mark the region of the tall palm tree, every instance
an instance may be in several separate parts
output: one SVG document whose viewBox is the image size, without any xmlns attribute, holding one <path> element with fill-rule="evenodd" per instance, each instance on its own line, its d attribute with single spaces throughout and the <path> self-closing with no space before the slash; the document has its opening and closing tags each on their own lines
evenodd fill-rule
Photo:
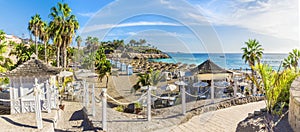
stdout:
<svg viewBox="0 0 300 132">
<path fill-rule="evenodd" d="M 32 15 L 31 19 L 28 24 L 28 30 L 32 32 L 31 33 L 35 36 L 35 50 L 37 57 L 38 55 L 38 49 L 37 40 L 41 34 L 41 31 L 43 27 L 43 20 L 42 22 L 41 18 L 39 14 L 37 14 L 33 16 Z"/>
<path fill-rule="evenodd" d="M 141 39 L 140 38 L 139 43 L 141 46 L 146 43 L 146 40 L 145 39 Z"/>
<path fill-rule="evenodd" d="M 77 43 L 78 50 L 79 52 L 80 45 L 82 41 L 82 40 L 81 36 L 77 36 L 75 40 Z"/>
<path fill-rule="evenodd" d="M 102 81 L 105 76 L 107 80 L 106 81 L 106 89 L 108 86 L 109 76 L 111 73 L 111 66 L 110 61 L 106 59 L 106 54 L 105 56 L 104 48 L 100 47 L 97 51 L 96 55 L 95 56 L 95 63 L 96 71 L 98 72 L 100 81 L 102 82 Z"/>
<path fill-rule="evenodd" d="M 250 78 L 253 83 L 252 84 L 252 89 L 254 88 L 254 84 L 256 84 L 257 88 L 259 88 L 259 86 L 255 78 L 254 73 L 254 66 L 257 64 L 255 63 L 259 64 L 263 54 L 263 50 L 264 50 L 256 39 L 249 39 L 246 43 L 245 41 L 246 47 L 241 48 L 243 52 L 242 59 L 244 59 L 246 64 L 247 63 L 248 63 L 252 71 L 251 78 Z"/>
<path fill-rule="evenodd" d="M 285 68 L 293 68 L 291 67 L 295 68 L 296 71 L 298 68 L 300 56 L 300 50 L 296 49 L 293 49 L 292 52 L 289 52 L 289 56 L 288 57 L 284 59 L 283 66 Z"/>
<path fill-rule="evenodd" d="M 47 46 L 50 38 L 50 34 L 49 31 L 50 33 L 50 28 L 46 22 L 43 22 L 42 27 L 40 39 L 44 42 L 44 59 L 46 63 L 48 63 L 47 54 Z"/>
<path fill-rule="evenodd" d="M 53 7 L 52 6 L 50 15 L 49 15 L 52 20 L 50 23 L 50 24 L 52 28 L 52 37 L 57 46 L 57 64 L 59 67 L 59 60 L 61 57 L 63 63 L 62 64 L 65 69 L 67 66 L 67 48 L 71 43 L 77 29 L 79 29 L 79 24 L 75 16 L 71 14 L 71 8 L 67 5 L 69 4 L 62 3 L 58 3 L 57 7 Z M 62 50 L 61 54 L 60 51 L 60 50 Z"/>
<path fill-rule="evenodd" d="M 137 42 L 133 39 L 132 38 L 129 42 L 131 46 L 134 46 L 136 43 Z"/>
</svg>

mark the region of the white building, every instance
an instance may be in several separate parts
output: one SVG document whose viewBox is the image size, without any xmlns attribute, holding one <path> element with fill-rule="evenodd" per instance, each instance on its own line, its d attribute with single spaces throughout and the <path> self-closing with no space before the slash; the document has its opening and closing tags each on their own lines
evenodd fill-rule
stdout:
<svg viewBox="0 0 300 132">
<path fill-rule="evenodd" d="M 22 43 L 22 39 L 16 36 L 12 35 L 7 35 L 6 33 L 5 38 L 5 40 L 3 41 L 10 42 L 11 41 L 17 43 L 18 44 Z"/>
</svg>

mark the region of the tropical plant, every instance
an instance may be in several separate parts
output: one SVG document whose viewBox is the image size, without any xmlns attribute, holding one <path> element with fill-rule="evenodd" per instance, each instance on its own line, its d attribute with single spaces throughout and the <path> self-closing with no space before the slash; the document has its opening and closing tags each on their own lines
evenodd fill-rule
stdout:
<svg viewBox="0 0 300 132">
<path fill-rule="evenodd" d="M 254 67 L 256 64 L 260 64 L 260 60 L 261 60 L 263 54 L 263 50 L 264 50 L 256 39 L 249 39 L 246 43 L 245 41 L 246 47 L 241 48 L 243 52 L 242 59 L 244 59 L 246 64 L 247 63 L 248 63 L 252 71 L 251 76 L 248 75 L 248 78 L 253 82 L 251 86 L 253 90 L 255 84 L 258 89 L 260 89 L 260 85 L 256 78 L 254 74 Z"/>
<path fill-rule="evenodd" d="M 130 45 L 133 46 L 136 44 L 136 41 L 133 39 L 129 41 Z"/>
<path fill-rule="evenodd" d="M 288 104 L 289 98 L 289 90 L 293 81 L 300 74 L 295 72 L 295 70 L 291 69 L 286 69 L 282 71 L 278 70 L 277 72 L 272 69 L 273 68 L 268 65 L 264 64 L 260 64 L 255 67 L 255 68 L 259 73 L 262 80 L 264 91 L 265 91 L 266 99 L 267 110 L 271 113 L 278 113 L 276 112 L 276 108 L 280 108 L 284 107 L 281 105 L 285 105 Z"/>
<path fill-rule="evenodd" d="M 49 15 L 52 20 L 50 23 L 50 26 L 52 31 L 51 35 L 53 39 L 53 42 L 56 43 L 57 47 L 57 64 L 59 67 L 59 59 L 62 58 L 63 62 L 62 64 L 65 69 L 67 66 L 67 48 L 71 43 L 77 29 L 79 29 L 79 24 L 76 18 L 76 16 L 71 14 L 71 8 L 67 5 L 69 4 L 62 3 L 58 3 L 57 7 L 52 7 L 51 10 L 51 14 Z M 60 58 L 60 50 L 62 50 L 62 54 Z"/>
<path fill-rule="evenodd" d="M 44 24 L 39 14 L 37 14 L 33 16 L 32 15 L 31 19 L 28 24 L 28 30 L 32 32 L 31 33 L 35 36 L 35 52 L 37 53 L 35 53 L 38 57 L 38 47 L 37 40 L 41 34 L 43 28 L 43 24 Z"/>
<path fill-rule="evenodd" d="M 48 47 L 47 46 L 50 38 L 49 34 L 50 36 L 50 28 L 46 22 L 42 22 L 42 28 L 40 38 L 44 43 L 44 60 L 47 64 L 48 63 L 47 54 L 47 49 Z"/>
<path fill-rule="evenodd" d="M 295 68 L 296 72 L 297 71 L 299 63 L 300 55 L 300 50 L 297 49 L 293 49 L 292 52 L 289 52 L 289 56 L 288 57 L 284 59 L 283 63 L 283 67 L 286 68 Z"/>
<path fill-rule="evenodd" d="M 106 77 L 106 89 L 108 86 L 109 76 L 111 73 L 111 65 L 110 61 L 106 59 L 106 56 L 104 52 L 104 48 L 100 47 L 97 51 L 96 55 L 95 56 L 95 65 L 96 71 L 99 75 L 99 78 L 102 83 L 103 78 Z"/>
<path fill-rule="evenodd" d="M 159 70 L 153 71 L 151 68 L 149 72 L 150 73 L 141 73 L 136 76 L 138 76 L 138 80 L 136 84 L 134 85 L 132 91 L 133 89 L 133 93 L 134 92 L 140 89 L 142 85 L 143 86 L 148 86 L 152 85 L 153 86 L 157 86 L 160 81 L 164 78 L 164 76 Z"/>
<path fill-rule="evenodd" d="M 12 66 L 13 68 L 13 63 L 11 59 L 3 56 L 3 55 L 7 50 L 6 51 L 7 46 L 5 40 L 3 43 L 3 41 L 5 38 L 5 32 L 1 30 L 0 31 L 0 72 L 6 72 L 7 70 L 11 70 Z M 9 80 L 8 78 L 0 78 L 0 83 L 3 84 L 8 84 Z"/>
<path fill-rule="evenodd" d="M 30 59 L 30 56 L 34 53 L 35 49 L 35 46 L 31 46 L 27 44 L 19 43 L 21 44 L 16 44 L 12 50 L 9 55 L 15 55 L 17 59 L 17 64 L 15 65 L 19 65 L 23 63 L 24 62 L 25 62 Z"/>
<path fill-rule="evenodd" d="M 77 36 L 75 40 L 77 43 L 78 50 L 79 50 L 81 42 L 82 42 L 82 40 L 81 36 Z"/>
</svg>

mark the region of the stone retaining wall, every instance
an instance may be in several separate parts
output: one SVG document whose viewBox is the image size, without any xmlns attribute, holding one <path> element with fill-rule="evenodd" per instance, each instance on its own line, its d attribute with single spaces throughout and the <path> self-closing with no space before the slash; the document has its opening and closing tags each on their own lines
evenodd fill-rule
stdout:
<svg viewBox="0 0 300 132">
<path fill-rule="evenodd" d="M 298 131 L 300 131 L 300 77 L 293 82 L 291 87 L 290 90 L 290 94 L 289 111 L 289 123 L 295 132 Z"/>
</svg>

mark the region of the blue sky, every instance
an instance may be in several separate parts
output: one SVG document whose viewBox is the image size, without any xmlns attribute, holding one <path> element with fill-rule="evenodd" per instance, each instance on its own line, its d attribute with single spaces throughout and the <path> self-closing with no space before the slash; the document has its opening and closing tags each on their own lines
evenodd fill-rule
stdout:
<svg viewBox="0 0 300 132">
<path fill-rule="evenodd" d="M 286 53 L 290 51 L 294 48 L 299 48 L 299 32 L 298 5 L 298 0 L 199 0 L 120 0 L 116 1 L 108 0 L 63 0 L 71 7 L 73 12 L 77 17 L 81 27 L 77 34 L 83 37 L 90 36 L 98 37 L 102 40 L 124 39 L 127 43 L 130 39 L 137 39 L 144 38 L 151 44 L 165 51 L 182 52 L 241 52 L 240 48 L 244 46 L 244 42 L 251 38 L 256 38 L 263 46 L 265 52 L 278 53 Z M 49 21 L 50 8 L 62 0 L 49 0 L 45 1 L 27 0 L 0 0 L 0 28 L 9 34 L 28 37 L 27 25 L 30 17 L 37 13 L 41 15 L 42 19 Z"/>
</svg>

